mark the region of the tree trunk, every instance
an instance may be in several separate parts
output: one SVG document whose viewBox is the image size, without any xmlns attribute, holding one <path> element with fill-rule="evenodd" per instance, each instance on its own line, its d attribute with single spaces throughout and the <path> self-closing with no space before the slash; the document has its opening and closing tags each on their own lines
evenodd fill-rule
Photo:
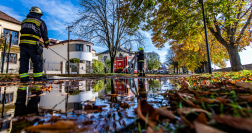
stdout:
<svg viewBox="0 0 252 133">
<path fill-rule="evenodd" d="M 111 71 L 110 69 L 111 73 L 114 73 L 114 65 L 115 57 L 111 57 Z"/>
<path fill-rule="evenodd" d="M 175 73 L 175 63 L 173 61 L 174 71 L 174 75 Z"/>
<path fill-rule="evenodd" d="M 231 64 L 232 71 L 238 71 L 242 70 L 242 66 L 239 53 L 238 52 L 238 45 L 230 44 L 227 48 L 230 60 L 230 64 Z"/>
</svg>

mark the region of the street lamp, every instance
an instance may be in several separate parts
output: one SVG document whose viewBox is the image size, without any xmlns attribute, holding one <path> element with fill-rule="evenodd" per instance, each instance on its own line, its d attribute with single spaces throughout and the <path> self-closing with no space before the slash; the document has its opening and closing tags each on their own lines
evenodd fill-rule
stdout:
<svg viewBox="0 0 252 133">
<path fill-rule="evenodd" d="M 208 63 L 209 67 L 208 65 L 209 70 L 209 74 L 213 73 L 212 72 L 211 63 L 210 54 L 209 47 L 208 38 L 206 26 L 206 20 L 204 10 L 204 1 L 202 0 L 202 10 L 204 22 L 205 36 L 207 51 Z"/>
</svg>

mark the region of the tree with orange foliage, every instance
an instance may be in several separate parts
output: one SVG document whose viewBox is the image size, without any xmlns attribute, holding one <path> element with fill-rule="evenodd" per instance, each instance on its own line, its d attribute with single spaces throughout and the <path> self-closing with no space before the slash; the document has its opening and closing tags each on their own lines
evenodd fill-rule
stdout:
<svg viewBox="0 0 252 133">
<path fill-rule="evenodd" d="M 206 21 L 207 27 L 211 34 L 209 35 L 216 39 L 226 50 L 229 56 L 231 65 L 232 71 L 237 71 L 242 70 L 241 60 L 238 52 L 244 50 L 244 47 L 249 45 L 252 40 L 251 36 L 252 26 L 251 28 L 252 10 L 252 4 L 251 0 L 185 0 L 181 1 L 177 0 L 139 0 L 127 0 L 121 4 L 126 5 L 119 11 L 123 12 L 123 18 L 129 20 L 135 20 L 128 24 L 132 27 L 140 27 L 139 21 L 143 21 L 147 22 L 144 28 L 146 30 L 152 30 L 152 41 L 155 46 L 161 48 L 165 46 L 163 45 L 171 40 L 171 39 L 176 41 L 178 44 L 182 44 L 183 40 L 188 40 L 188 36 L 190 36 L 189 40 L 191 39 L 195 39 L 195 35 L 196 36 L 204 31 L 203 26 L 203 21 L 201 2 L 204 2 L 206 15 Z"/>
</svg>

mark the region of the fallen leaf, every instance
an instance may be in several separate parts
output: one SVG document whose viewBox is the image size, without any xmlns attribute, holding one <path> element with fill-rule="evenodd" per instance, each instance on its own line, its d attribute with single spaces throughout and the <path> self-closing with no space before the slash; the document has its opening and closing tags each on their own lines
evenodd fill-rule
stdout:
<svg viewBox="0 0 252 133">
<path fill-rule="evenodd" d="M 248 82 L 236 81 L 235 80 L 235 85 L 245 88 L 247 88 L 252 89 L 252 84 Z"/>
<path fill-rule="evenodd" d="M 157 130 L 149 126 L 147 129 L 146 133 L 164 133 L 164 129 L 161 127 L 162 128 L 158 128 L 158 130 Z"/>
<path fill-rule="evenodd" d="M 196 105 L 191 101 L 184 99 L 180 93 L 176 92 L 177 96 L 182 100 L 191 106 L 198 108 L 199 108 L 199 105 Z"/>
<path fill-rule="evenodd" d="M 103 107 L 107 107 L 103 105 L 97 106 L 93 104 L 94 105 L 84 105 L 84 110 L 102 110 Z"/>
<path fill-rule="evenodd" d="M 224 115 L 222 116 L 216 115 L 212 117 L 217 123 L 219 123 L 227 125 L 231 127 L 233 127 L 238 129 L 247 130 L 247 131 L 252 132 L 252 119 L 250 118 L 246 118 L 236 117 Z"/>
<path fill-rule="evenodd" d="M 228 79 L 227 78 L 226 83 L 232 84 L 236 84 L 234 83 L 236 82 L 231 79 Z"/>
<path fill-rule="evenodd" d="M 185 115 L 191 113 L 198 112 L 198 113 L 202 112 L 207 114 L 210 115 L 211 115 L 211 113 L 203 109 L 199 108 L 191 108 L 183 107 L 182 109 L 178 108 L 177 110 L 179 114 L 184 114 Z"/>
<path fill-rule="evenodd" d="M 242 95 L 244 96 L 238 96 L 239 99 L 245 99 L 249 101 L 250 102 L 252 102 L 252 95 L 247 95 L 249 96 L 245 95 Z"/>
<path fill-rule="evenodd" d="M 196 100 L 198 103 L 205 102 L 209 103 L 220 102 L 218 100 L 205 98 L 197 97 Z"/>
<path fill-rule="evenodd" d="M 203 92 L 199 92 L 200 95 L 204 95 L 213 94 L 215 92 L 204 91 Z"/>
<path fill-rule="evenodd" d="M 205 114 L 201 112 L 195 120 L 197 122 L 207 125 L 207 120 Z"/>
<path fill-rule="evenodd" d="M 62 116 L 52 116 L 48 122 L 54 122 L 58 121 L 61 117 Z"/>
<path fill-rule="evenodd" d="M 167 109 L 160 108 L 156 108 L 157 111 L 160 116 L 167 117 L 171 119 L 176 120 L 175 116 L 172 112 L 167 110 Z"/>
<path fill-rule="evenodd" d="M 149 105 L 147 101 L 143 99 L 138 99 L 138 104 L 136 110 L 137 116 L 144 121 L 148 123 L 147 124 L 151 127 L 155 127 L 156 123 L 157 120 L 158 122 L 158 118 L 159 116 L 156 110 L 150 105 Z M 146 120 L 147 117 L 146 116 L 148 112 L 148 120 Z"/>
<path fill-rule="evenodd" d="M 121 104 L 120 107 L 125 108 L 129 108 L 129 104 L 125 102 Z"/>
<path fill-rule="evenodd" d="M 195 128 L 193 127 L 195 126 L 182 115 L 180 115 L 180 119 L 185 123 L 190 126 L 191 129 Z"/>
<path fill-rule="evenodd" d="M 77 124 L 72 121 L 66 120 L 62 121 L 59 121 L 53 124 L 48 124 L 42 125 L 44 124 L 39 124 L 35 126 L 25 127 L 24 129 L 27 131 L 32 133 L 37 132 L 54 132 L 52 131 L 56 132 L 54 131 L 61 132 L 68 132 L 73 131 L 77 129 Z"/>
<path fill-rule="evenodd" d="M 227 133 L 225 132 L 224 132 L 215 128 L 208 126 L 198 122 L 194 121 L 194 125 L 196 132 L 197 133 Z"/>
<path fill-rule="evenodd" d="M 231 102 L 230 99 L 226 99 L 219 97 L 215 98 L 217 100 L 221 103 L 222 103 L 226 105 L 229 104 L 226 102 Z"/>
<path fill-rule="evenodd" d="M 181 87 L 182 90 L 190 90 L 190 85 L 188 81 L 184 80 L 183 81 Z"/>
<path fill-rule="evenodd" d="M 198 82 L 194 82 L 192 86 L 197 86 L 199 83 Z"/>
</svg>

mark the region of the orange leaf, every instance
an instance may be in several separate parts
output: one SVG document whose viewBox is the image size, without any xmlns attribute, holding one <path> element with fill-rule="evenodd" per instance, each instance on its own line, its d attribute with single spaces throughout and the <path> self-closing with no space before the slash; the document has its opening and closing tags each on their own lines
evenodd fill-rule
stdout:
<svg viewBox="0 0 252 133">
<path fill-rule="evenodd" d="M 199 123 L 195 121 L 194 120 L 194 124 L 196 132 L 197 133 L 226 133 L 222 131 L 212 127 Z"/>
<path fill-rule="evenodd" d="M 252 119 L 250 118 L 243 118 L 239 117 L 227 116 L 228 115 L 220 116 L 216 115 L 212 117 L 217 123 L 219 123 L 227 125 L 234 128 L 245 130 L 247 131 L 252 132 Z"/>
<path fill-rule="evenodd" d="M 196 121 L 201 123 L 207 125 L 207 120 L 205 114 L 201 112 L 195 120 Z"/>
</svg>

